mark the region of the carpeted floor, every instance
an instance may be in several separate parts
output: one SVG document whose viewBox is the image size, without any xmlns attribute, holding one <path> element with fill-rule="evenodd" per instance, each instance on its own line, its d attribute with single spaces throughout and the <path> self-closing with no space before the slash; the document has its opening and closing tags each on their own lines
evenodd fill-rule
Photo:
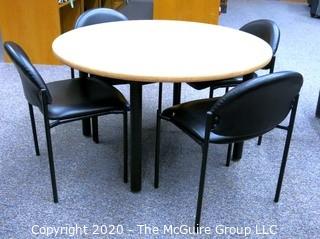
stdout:
<svg viewBox="0 0 320 239">
<path fill-rule="evenodd" d="M 162 125 L 163 134 L 161 160 L 161 175 L 160 188 L 156 190 L 152 186 L 155 131 L 155 117 L 157 85 L 144 86 L 143 127 L 143 187 L 141 193 L 131 193 L 128 185 L 122 183 L 122 171 L 121 122 L 117 116 L 102 117 L 100 121 L 101 144 L 95 144 L 89 139 L 82 136 L 79 121 L 54 128 L 52 132 L 58 187 L 60 199 L 59 204 L 53 204 L 52 199 L 46 148 L 41 113 L 36 112 L 41 152 L 41 156 L 36 157 L 33 150 L 32 137 L 27 107 L 18 75 L 11 64 L 0 63 L 0 234 L 0 238 L 30 238 L 37 237 L 31 232 L 39 233 L 39 227 L 53 227 L 88 226 L 88 235 L 80 235 L 79 229 L 76 238 L 109 238 L 113 235 L 92 235 L 96 225 L 124 225 L 124 234 L 112 237 L 119 238 L 191 238 L 195 236 L 161 234 L 156 236 L 149 234 L 139 234 L 139 225 L 143 224 L 160 227 L 162 232 L 163 225 L 193 225 L 194 220 L 201 154 L 200 148 L 190 139 L 167 122 Z M 222 226 L 233 227 L 249 227 L 254 233 L 256 225 L 261 233 L 264 225 L 266 233 L 272 224 L 277 234 L 267 236 L 251 234 L 249 238 L 319 238 L 320 222 L 320 192 L 319 188 L 320 168 L 320 120 L 314 117 L 317 97 L 320 86 L 319 82 L 320 50 L 318 42 L 320 38 L 320 19 L 310 19 L 307 4 L 270 0 L 228 0 L 228 14 L 221 16 L 221 24 L 237 28 L 249 21 L 261 18 L 267 18 L 275 20 L 281 29 L 281 41 L 277 55 L 276 70 L 293 70 L 301 72 L 305 78 L 280 202 L 276 205 L 273 200 L 284 141 L 285 131 L 275 130 L 265 135 L 262 146 L 256 146 L 256 140 L 252 140 L 245 144 L 243 159 L 227 168 L 223 165 L 226 158 L 226 146 L 215 145 L 210 147 L 205 196 L 203 205 L 202 224 L 213 228 L 213 235 L 209 236 L 202 235 L 203 238 L 241 238 L 245 235 L 231 235 L 230 230 L 223 234 Z M 69 77 L 69 68 L 62 66 L 52 66 L 38 65 L 37 67 L 46 80 L 51 81 Z M 138 11 L 131 11 L 127 13 L 130 19 L 147 18 L 150 14 L 150 3 L 141 4 Z M 207 96 L 207 91 L 199 92 L 183 85 L 183 101 Z M 172 85 L 165 84 L 165 105 L 169 106 L 171 102 Z M 72 238 L 72 228 L 67 236 L 65 231 L 54 238 Z M 122 86 L 118 88 L 128 97 L 128 87 Z M 135 1 L 131 1 L 130 7 L 134 8 Z M 38 238 L 47 238 L 43 234 Z"/>
</svg>

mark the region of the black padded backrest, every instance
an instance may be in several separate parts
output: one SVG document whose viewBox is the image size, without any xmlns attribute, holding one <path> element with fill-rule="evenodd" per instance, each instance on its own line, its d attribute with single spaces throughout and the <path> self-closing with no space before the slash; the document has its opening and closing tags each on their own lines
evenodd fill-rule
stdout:
<svg viewBox="0 0 320 239">
<path fill-rule="evenodd" d="M 266 19 L 259 19 L 261 20 L 256 20 L 248 23 L 241 27 L 240 30 L 254 35 L 262 39 L 268 43 L 271 46 L 273 53 L 274 56 L 276 52 L 277 51 L 280 39 L 280 30 L 276 23 L 270 20 Z"/>
<path fill-rule="evenodd" d="M 119 21 L 128 20 L 126 16 L 115 10 L 107 8 L 97 8 L 90 10 L 86 11 L 79 16 L 75 24 L 75 28 L 77 28 L 92 25 L 101 23 Z"/>
<path fill-rule="evenodd" d="M 289 113 L 295 99 L 298 95 L 303 83 L 303 79 L 302 75 L 296 72 L 279 72 L 260 77 L 244 82 L 227 93 L 218 100 L 216 104 L 212 107 L 211 111 L 215 118 L 216 123 L 213 127 L 212 131 L 219 135 L 228 136 L 236 138 L 246 137 L 247 139 L 261 135 L 267 132 L 275 127 L 283 121 Z"/>
<path fill-rule="evenodd" d="M 47 103 L 51 103 L 52 99 L 48 89 L 44 81 L 39 73 L 30 61 L 29 57 L 26 54 L 22 48 L 17 44 L 13 42 L 4 42 L 4 48 L 9 56 L 13 62 L 20 75 L 23 87 L 25 97 L 30 104 L 37 106 L 41 108 L 42 106 L 40 95 L 41 90 L 46 90 Z"/>
</svg>

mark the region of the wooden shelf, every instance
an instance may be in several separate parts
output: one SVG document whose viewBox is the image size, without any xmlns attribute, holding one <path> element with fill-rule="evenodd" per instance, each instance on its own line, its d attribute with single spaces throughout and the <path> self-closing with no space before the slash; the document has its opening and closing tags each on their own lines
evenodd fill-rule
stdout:
<svg viewBox="0 0 320 239">
<path fill-rule="evenodd" d="M 63 33 L 73 29 L 74 27 L 75 22 L 78 17 L 83 11 L 84 7 L 81 1 L 78 0 L 74 2 L 74 7 L 72 8 L 69 4 L 62 7 L 61 6 L 59 10 L 60 24 L 60 33 Z"/>
<path fill-rule="evenodd" d="M 0 15 L 0 30 L 3 41 L 15 41 L 23 47 L 34 63 L 43 64 L 58 64 L 60 63 L 53 54 L 51 47 L 53 40 L 61 34 L 74 28 L 75 21 L 83 11 L 99 7 L 99 6 L 106 7 L 106 4 L 111 4 L 107 7 L 114 8 L 118 7 L 120 2 L 125 2 L 121 0 L 74 0 L 74 8 L 71 7 L 69 3 L 58 4 L 57 0 L 28 0 L 28 4 L 23 1 L 1 0 Z M 9 57 L 5 55 L 5 61 L 9 61 Z"/>
<path fill-rule="evenodd" d="M 69 2 L 63 2 L 65 3 L 61 3 L 59 4 L 58 2 L 58 7 L 60 8 L 71 4 L 67 3 Z"/>
<path fill-rule="evenodd" d="M 192 21 L 199 22 L 214 24 L 218 24 L 219 14 L 220 0 L 187 0 L 189 1 L 183 0 L 154 0 L 154 6 L 153 11 L 155 19 L 180 20 Z"/>
<path fill-rule="evenodd" d="M 124 4 L 124 1 L 122 0 L 114 0 L 113 3 L 113 4 L 112 8 L 117 9 L 121 8 Z"/>
<path fill-rule="evenodd" d="M 124 0 L 101 0 L 101 3 L 102 7 L 106 7 L 116 9 L 118 9 L 124 5 Z"/>
<path fill-rule="evenodd" d="M 98 8 L 100 6 L 101 2 L 101 0 L 86 0 L 85 2 L 84 0 L 84 4 L 83 8 L 85 9 L 83 9 L 84 11 L 94 8 Z"/>
</svg>

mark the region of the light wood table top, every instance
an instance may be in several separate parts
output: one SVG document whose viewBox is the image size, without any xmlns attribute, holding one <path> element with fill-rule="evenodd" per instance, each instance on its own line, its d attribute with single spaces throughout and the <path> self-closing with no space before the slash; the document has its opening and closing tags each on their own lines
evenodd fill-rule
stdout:
<svg viewBox="0 0 320 239">
<path fill-rule="evenodd" d="M 218 80 L 244 75 L 255 71 L 268 64 L 272 56 L 272 50 L 266 42 L 250 34 L 237 30 L 220 26 L 201 23 L 178 21 L 156 20 L 140 20 L 138 21 L 123 21 L 99 24 L 76 29 L 66 33 L 56 38 L 52 45 L 54 53 L 63 63 L 81 71 L 102 76 L 126 80 L 145 82 L 190 82 Z"/>
</svg>

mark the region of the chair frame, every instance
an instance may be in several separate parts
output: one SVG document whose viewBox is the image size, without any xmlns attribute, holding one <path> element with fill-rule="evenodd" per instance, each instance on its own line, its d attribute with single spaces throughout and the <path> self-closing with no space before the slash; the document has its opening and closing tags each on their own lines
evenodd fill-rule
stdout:
<svg viewBox="0 0 320 239">
<path fill-rule="evenodd" d="M 53 197 L 53 201 L 58 204 L 58 196 L 56 179 L 54 162 L 52 146 L 51 133 L 51 128 L 55 127 L 59 125 L 75 121 L 91 118 L 91 117 L 96 118 L 99 116 L 110 114 L 123 114 L 123 146 L 124 150 L 123 161 L 124 165 L 123 166 L 123 179 L 126 184 L 128 181 L 128 136 L 127 132 L 128 128 L 127 119 L 127 111 L 114 111 L 105 113 L 93 114 L 88 115 L 81 117 L 70 118 L 62 120 L 56 120 L 51 123 L 48 117 L 48 111 L 47 92 L 44 88 L 40 92 L 41 105 L 43 110 L 43 118 L 44 122 L 47 145 L 50 172 Z M 32 130 L 34 142 L 35 152 L 38 157 L 40 154 L 38 142 L 36 126 L 34 114 L 33 107 L 29 102 L 28 104 L 29 110 Z"/>
<path fill-rule="evenodd" d="M 266 66 L 261 69 L 266 70 L 270 69 L 269 70 L 269 74 L 274 73 L 275 62 L 276 58 L 276 54 L 280 40 L 280 30 L 276 23 L 270 20 L 266 19 L 262 19 L 258 20 L 252 21 L 244 25 L 238 30 L 242 31 L 247 32 L 247 30 L 243 30 L 244 27 L 246 27 L 250 24 L 257 22 L 268 20 L 270 24 L 275 24 L 275 26 L 277 26 L 278 31 L 278 35 L 277 42 L 275 46 L 271 46 L 273 51 L 273 55 L 270 61 Z M 213 98 L 214 90 L 220 88 L 225 88 L 225 93 L 227 93 L 228 92 L 230 87 L 233 87 L 247 80 L 253 79 L 257 77 L 256 73 L 254 71 L 253 73 L 246 75 L 242 76 L 243 80 L 238 82 L 236 81 L 230 82 L 225 85 L 216 85 L 212 84 L 209 88 L 209 98 Z M 173 105 L 180 104 L 181 94 L 181 83 L 174 83 L 173 90 Z M 242 155 L 243 146 L 243 142 L 237 142 L 234 147 L 234 151 L 233 160 L 236 161 L 240 160 Z M 257 145 L 261 145 L 263 136 L 261 135 L 262 136 L 258 136 L 258 140 Z M 270 44 L 272 43 L 267 42 Z"/>
<path fill-rule="evenodd" d="M 320 118 L 320 92 L 319 90 L 319 95 L 316 108 L 316 113 L 315 114 L 317 118 Z"/>
<path fill-rule="evenodd" d="M 84 136 L 88 137 L 92 136 L 92 138 L 95 143 L 99 143 L 98 126 L 98 118 L 96 117 L 91 117 L 93 118 L 83 119 L 82 122 L 82 131 Z M 77 25 L 79 19 L 86 13 L 85 12 L 80 15 L 75 24 L 74 29 L 75 29 L 91 25 L 95 25 L 93 24 L 81 25 Z M 74 68 L 70 67 L 71 75 L 71 79 L 75 78 L 75 72 Z M 83 72 L 79 71 L 79 76 L 82 77 L 87 77 L 88 73 Z M 87 12 L 92 12 L 93 11 L 101 9 L 108 9 L 103 7 L 100 6 L 99 8 L 88 10 Z M 115 9 L 109 9 L 107 10 L 113 11 L 118 13 Z M 126 20 L 128 19 L 120 19 L 119 17 L 119 21 Z M 100 23 L 111 22 L 109 21 L 103 21 Z M 127 18 L 121 12 L 120 14 L 124 17 Z M 126 0 L 126 4 L 128 4 L 128 1 Z M 125 82 L 122 83 L 126 84 Z"/>
<path fill-rule="evenodd" d="M 207 111 L 205 134 L 204 140 L 199 140 L 201 139 L 195 137 L 191 134 L 181 129 L 197 143 L 201 146 L 202 152 L 202 158 L 200 175 L 198 195 L 196 212 L 195 223 L 194 225 L 196 230 L 198 230 L 200 223 L 204 190 L 205 183 L 206 165 L 207 167 L 208 150 L 210 142 L 210 133 L 213 128 L 212 126 L 215 120 L 214 116 L 211 111 Z M 280 170 L 277 183 L 275 196 L 274 197 L 274 202 L 276 203 L 279 201 L 282 184 L 287 160 L 289 151 L 295 119 L 299 98 L 298 94 L 294 99 L 290 111 L 290 118 L 288 126 L 283 126 L 279 125 L 275 127 L 278 128 L 283 129 L 287 131 L 286 139 L 281 162 Z M 162 105 L 160 99 L 162 99 L 162 82 L 159 85 L 159 101 L 157 113 L 156 132 L 155 157 L 154 187 L 157 188 L 159 187 L 159 179 L 160 159 L 159 161 L 160 153 L 160 137 L 161 119 L 169 120 L 161 115 Z M 228 153 L 227 157 L 226 166 L 230 165 L 233 143 L 238 143 L 233 141 L 228 143 Z"/>
</svg>

